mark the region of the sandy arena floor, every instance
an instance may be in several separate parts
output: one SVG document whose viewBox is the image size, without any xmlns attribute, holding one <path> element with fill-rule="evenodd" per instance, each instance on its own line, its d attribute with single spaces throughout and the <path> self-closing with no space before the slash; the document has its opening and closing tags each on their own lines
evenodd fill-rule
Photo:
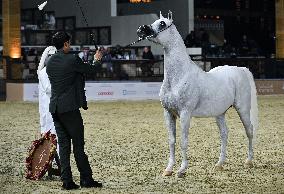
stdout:
<svg viewBox="0 0 284 194">
<path fill-rule="evenodd" d="M 192 119 L 190 133 L 190 140 L 188 153 L 190 165 L 185 178 L 180 179 L 175 176 L 169 177 L 162 177 L 161 175 L 167 163 L 168 153 L 167 131 L 164 125 L 163 111 L 159 102 L 155 101 L 133 102 L 103 102 L 89 103 L 89 111 L 82 111 L 85 127 L 86 152 L 89 156 L 94 178 L 102 181 L 105 186 L 101 189 L 80 189 L 73 193 L 217 193 L 284 193 L 284 96 L 259 96 L 260 128 L 257 134 L 257 142 L 255 146 L 255 166 L 251 169 L 244 169 L 243 164 L 247 155 L 247 139 L 239 118 L 233 109 L 228 110 L 227 121 L 230 130 L 228 144 L 228 160 L 224 171 L 214 171 L 213 167 L 219 156 L 220 144 L 219 132 L 213 118 Z M 25 165 L 24 161 L 27 154 L 27 149 L 35 138 L 39 124 L 38 105 L 34 103 L 0 102 L 0 109 L 0 155 L 0 193 L 70 193 L 61 189 L 61 183 L 57 177 L 51 180 L 45 177 L 40 181 L 31 181 L 24 178 Z M 177 163 L 175 170 L 179 167 L 181 160 L 179 144 L 180 140 L 180 130 L 178 130 L 177 147 Z M 79 183 L 79 175 L 72 155 L 72 168 L 75 182 Z"/>
</svg>

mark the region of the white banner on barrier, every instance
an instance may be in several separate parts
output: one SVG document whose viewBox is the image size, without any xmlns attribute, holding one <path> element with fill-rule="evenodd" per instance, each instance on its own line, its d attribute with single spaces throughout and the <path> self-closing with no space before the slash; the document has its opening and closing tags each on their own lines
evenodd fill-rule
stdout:
<svg viewBox="0 0 284 194">
<path fill-rule="evenodd" d="M 24 83 L 23 86 L 23 101 L 38 101 L 38 83 Z"/>
<path fill-rule="evenodd" d="M 140 100 L 155 99 L 159 99 L 159 92 L 161 85 L 161 83 L 150 82 L 142 82 L 140 83 L 86 83 L 86 95 L 88 100 Z"/>
<path fill-rule="evenodd" d="M 118 83 L 106 83 L 86 82 L 86 92 L 87 100 L 150 100 L 159 100 L 159 93 L 162 82 L 140 82 Z M 38 83 L 24 83 L 24 90 L 23 101 L 38 101 Z"/>
</svg>

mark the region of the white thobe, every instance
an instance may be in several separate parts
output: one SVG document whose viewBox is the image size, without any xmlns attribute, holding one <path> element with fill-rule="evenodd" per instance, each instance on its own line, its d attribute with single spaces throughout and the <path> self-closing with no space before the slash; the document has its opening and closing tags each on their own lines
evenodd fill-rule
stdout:
<svg viewBox="0 0 284 194">
<path fill-rule="evenodd" d="M 52 134 L 56 134 L 55 127 L 54 125 L 52 116 L 50 112 L 49 111 L 49 106 L 51 94 L 51 85 L 48 76 L 46 72 L 46 67 L 43 68 L 43 69 L 39 71 L 38 75 L 39 83 L 39 106 L 40 122 L 40 126 L 41 134 L 48 132 L 50 129 Z"/>
</svg>

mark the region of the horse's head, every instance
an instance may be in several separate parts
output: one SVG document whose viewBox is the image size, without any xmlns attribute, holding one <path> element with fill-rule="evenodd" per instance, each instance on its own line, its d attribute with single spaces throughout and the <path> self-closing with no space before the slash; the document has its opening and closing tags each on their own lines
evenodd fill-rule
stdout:
<svg viewBox="0 0 284 194">
<path fill-rule="evenodd" d="M 167 31 L 173 26 L 172 12 L 170 11 L 169 10 L 168 17 L 168 18 L 163 17 L 162 13 L 160 11 L 160 18 L 150 25 L 143 25 L 138 28 L 137 33 L 138 37 L 142 39 L 156 39 L 159 43 L 163 43 L 163 40 L 167 40 L 168 38 L 168 36 L 166 32 Z"/>
</svg>

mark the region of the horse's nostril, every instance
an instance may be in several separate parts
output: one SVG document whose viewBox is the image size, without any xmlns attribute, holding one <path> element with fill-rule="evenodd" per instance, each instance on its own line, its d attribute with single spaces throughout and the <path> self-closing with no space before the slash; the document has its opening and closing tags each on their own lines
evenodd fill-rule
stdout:
<svg viewBox="0 0 284 194">
<path fill-rule="evenodd" d="M 146 33 L 145 26 L 145 25 L 141 26 L 140 26 L 137 31 L 137 33 L 138 37 L 143 38 L 147 37 L 146 36 L 146 34 L 145 31 Z"/>
<path fill-rule="evenodd" d="M 140 26 L 137 31 L 137 35 L 141 38 L 146 38 L 146 37 L 154 34 L 154 31 L 153 30 L 150 26 L 146 25 L 142 25 L 144 26 Z"/>
</svg>

